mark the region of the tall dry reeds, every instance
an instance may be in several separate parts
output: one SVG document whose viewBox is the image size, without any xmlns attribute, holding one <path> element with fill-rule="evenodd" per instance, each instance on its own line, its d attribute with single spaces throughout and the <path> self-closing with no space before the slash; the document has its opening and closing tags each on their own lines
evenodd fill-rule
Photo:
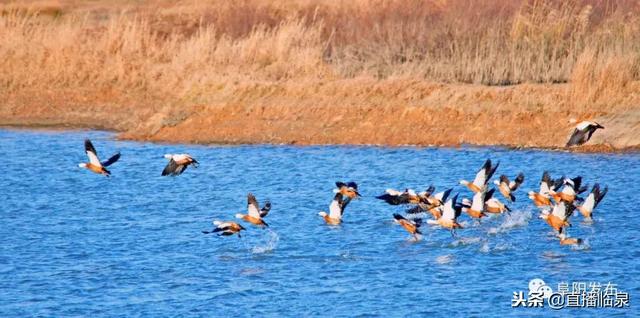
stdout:
<svg viewBox="0 0 640 318">
<path fill-rule="evenodd" d="M 0 92 L 13 93 L 28 90 L 77 90 L 89 93 L 106 90 L 124 94 L 206 102 L 229 86 L 274 82 L 316 83 L 320 81 L 365 77 L 405 77 L 437 82 L 499 85 L 572 82 L 587 99 L 639 78 L 640 53 L 640 6 L 637 1 L 573 0 L 566 1 L 532 0 L 528 1 L 490 0 L 364 0 L 332 2 L 312 0 L 262 2 L 258 0 L 238 1 L 157 1 L 134 5 L 123 2 L 86 3 L 74 1 L 18 2 L 0 6 Z"/>
</svg>

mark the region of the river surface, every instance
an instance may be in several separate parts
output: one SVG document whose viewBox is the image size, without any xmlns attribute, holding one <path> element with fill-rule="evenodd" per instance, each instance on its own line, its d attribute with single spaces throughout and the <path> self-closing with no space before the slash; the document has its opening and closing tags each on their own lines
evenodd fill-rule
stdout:
<svg viewBox="0 0 640 318">
<path fill-rule="evenodd" d="M 513 314 L 536 317 L 551 313 L 557 316 L 638 316 L 640 289 L 640 249 L 639 232 L 640 154 L 587 154 L 495 148 L 403 148 L 328 146 L 308 147 L 263 145 L 231 146 L 172 145 L 117 141 L 112 133 L 89 131 L 73 132 L 0 130 L 0 151 L 4 168 L 0 180 L 0 239 L 0 317 L 123 316 L 329 316 L 500 316 Z M 471 194 L 457 183 L 461 179 L 471 180 L 486 158 L 501 162 L 496 175 L 503 173 L 513 178 L 521 170 L 526 176 L 510 214 L 485 219 L 479 224 L 463 215 L 460 220 L 467 228 L 459 230 L 455 238 L 446 230 L 425 225 L 423 241 L 412 242 L 408 233 L 392 221 L 392 213 L 404 211 L 374 198 L 388 188 L 422 190 L 433 183 L 439 191 L 452 186 L 463 197 Z M 542 171 L 549 170 L 553 177 L 583 175 L 585 183 L 607 185 L 610 191 L 596 211 L 594 224 L 585 223 L 577 212 L 571 220 L 570 236 L 583 238 L 586 243 L 578 247 L 560 246 L 549 227 L 541 219 L 525 192 L 537 189 Z M 615 283 L 620 292 L 629 293 L 630 307 L 622 309 L 563 308 L 511 308 L 514 292 L 523 291 L 526 298 L 530 280 L 542 278 L 555 292 L 560 282 L 582 282 Z M 260 201 L 270 200 L 274 206 L 266 219 L 270 227 L 264 230 L 245 224 L 248 229 L 241 238 L 206 235 L 200 231 L 212 229 L 212 219 L 229 220 L 246 208 L 246 192 L 253 192 Z M 342 226 L 328 227 L 316 213 L 328 208 L 336 180 L 357 180 L 363 197 L 348 205 Z M 83 138 L 91 138 L 102 160 L 119 150 L 123 157 L 110 168 L 114 176 L 107 178 L 77 167 L 85 159 Z M 165 161 L 163 153 L 191 153 L 202 165 L 177 177 L 160 177 Z"/>
</svg>

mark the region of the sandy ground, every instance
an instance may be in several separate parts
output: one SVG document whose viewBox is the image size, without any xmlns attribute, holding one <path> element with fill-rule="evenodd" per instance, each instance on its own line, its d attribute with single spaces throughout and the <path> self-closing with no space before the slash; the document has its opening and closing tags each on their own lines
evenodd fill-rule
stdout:
<svg viewBox="0 0 640 318">
<path fill-rule="evenodd" d="M 205 105 L 180 101 L 168 102 L 153 97 L 125 100 L 116 92 L 107 91 L 88 97 L 81 92 L 24 92 L 4 97 L 5 103 L 0 104 L 0 126 L 90 128 L 118 131 L 118 138 L 145 141 L 178 143 L 225 144 L 261 143 L 306 145 L 317 144 L 456 146 L 464 144 L 481 145 L 500 145 L 512 147 L 562 148 L 573 130 L 570 120 L 595 120 L 607 128 L 597 132 L 588 144 L 572 150 L 588 152 L 635 151 L 640 149 L 640 97 L 632 93 L 621 100 L 577 102 L 575 94 L 567 84 L 523 85 L 496 87 L 470 85 L 438 84 L 400 79 L 380 81 L 372 79 L 352 79 L 308 85 L 260 83 L 242 84 L 221 90 L 219 101 Z M 629 91 L 638 91 L 638 82 Z"/>
</svg>

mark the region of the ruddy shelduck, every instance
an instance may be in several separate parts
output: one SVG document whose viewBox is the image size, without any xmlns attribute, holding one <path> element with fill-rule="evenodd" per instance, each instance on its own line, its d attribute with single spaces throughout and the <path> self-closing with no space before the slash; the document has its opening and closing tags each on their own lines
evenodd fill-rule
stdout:
<svg viewBox="0 0 640 318">
<path fill-rule="evenodd" d="M 218 236 L 229 236 L 237 233 L 238 237 L 242 237 L 241 236 L 239 231 L 246 230 L 243 226 L 235 222 L 231 221 L 222 221 L 214 220 L 213 223 L 215 227 L 212 231 L 202 231 L 202 233 L 206 234 L 219 233 Z"/>
<path fill-rule="evenodd" d="M 195 169 L 199 165 L 198 161 L 188 154 L 165 154 L 164 157 L 169 160 L 168 164 L 164 168 L 161 175 L 164 176 L 170 175 L 171 176 L 176 176 L 182 174 L 186 170 L 189 165 L 193 165 Z"/>
<path fill-rule="evenodd" d="M 562 233 L 562 228 L 566 226 L 572 226 L 568 221 L 569 217 L 574 213 L 575 207 L 574 205 L 562 200 L 554 206 L 551 212 L 547 210 L 543 210 L 540 217 L 546 221 L 549 226 L 550 226 L 559 233 Z"/>
<path fill-rule="evenodd" d="M 454 230 L 462 227 L 457 221 L 457 219 L 460 215 L 462 211 L 462 207 L 456 204 L 458 195 L 456 194 L 454 197 L 446 201 L 443 207 L 443 212 L 441 217 L 436 220 L 427 220 L 427 224 L 437 225 L 450 230 L 452 235 L 454 235 Z"/>
<path fill-rule="evenodd" d="M 334 193 L 340 193 L 344 196 L 349 197 L 347 198 L 353 199 L 361 196 L 359 192 L 358 191 L 358 187 L 357 183 L 352 181 L 348 182 L 341 182 L 339 181 L 335 183 L 337 188 L 338 189 L 334 189 Z"/>
<path fill-rule="evenodd" d="M 563 200 L 569 202 L 567 203 L 572 203 L 576 200 L 576 196 L 584 191 L 588 188 L 581 186 L 582 181 L 582 176 L 577 177 L 572 179 L 567 178 L 563 178 L 562 184 L 564 185 L 560 192 L 551 191 L 551 195 L 553 199 L 557 202 Z M 555 183 L 558 184 L 558 182 Z"/>
<path fill-rule="evenodd" d="M 87 155 L 89 159 L 89 163 L 80 163 L 78 166 L 86 169 L 95 173 L 104 175 L 105 176 L 110 176 L 111 172 L 105 168 L 116 162 L 122 154 L 118 153 L 114 155 L 106 161 L 100 162 L 97 152 L 89 139 L 85 139 L 84 143 L 86 155 Z"/>
<path fill-rule="evenodd" d="M 247 214 L 243 214 L 239 213 L 235 215 L 236 218 L 241 219 L 252 224 L 263 227 L 268 227 L 268 224 L 262 218 L 267 215 L 271 207 L 271 205 L 268 201 L 261 210 L 257 200 L 255 196 L 250 192 L 247 196 Z"/>
<path fill-rule="evenodd" d="M 479 219 L 486 216 L 484 212 L 485 208 L 485 195 L 486 195 L 485 191 L 479 191 L 474 194 L 472 201 L 466 198 L 462 199 L 462 212 L 467 213 L 470 217 L 475 219 Z"/>
<path fill-rule="evenodd" d="M 498 214 L 506 212 L 511 212 L 511 210 L 508 206 L 501 202 L 498 198 L 494 197 L 494 195 L 495 189 L 490 189 L 492 190 L 488 191 L 486 196 L 485 197 L 485 209 L 484 211 L 488 213 Z"/>
<path fill-rule="evenodd" d="M 488 182 L 491 178 L 500 164 L 498 163 L 493 167 L 490 159 L 487 159 L 481 168 L 477 173 L 472 183 L 466 180 L 461 180 L 460 184 L 465 186 L 475 193 L 485 190 Z"/>
<path fill-rule="evenodd" d="M 405 230 L 411 234 L 416 241 L 421 239 L 422 238 L 422 234 L 419 229 L 422 223 L 421 219 L 415 219 L 411 220 L 407 219 L 401 215 L 396 213 L 393 214 L 393 215 L 395 222 L 401 225 Z"/>
<path fill-rule="evenodd" d="M 598 129 L 604 129 L 604 127 L 596 122 L 590 121 L 583 121 L 578 123 L 572 133 L 566 145 L 566 147 L 578 146 L 582 145 L 588 141 L 589 141 L 594 132 Z"/>
<path fill-rule="evenodd" d="M 387 203 L 391 205 L 412 204 L 417 204 L 421 202 L 421 200 L 417 193 L 412 189 L 407 189 L 403 192 L 398 191 L 393 189 L 387 189 L 384 194 L 376 197 L 378 199 L 383 200 Z"/>
<path fill-rule="evenodd" d="M 430 189 L 431 192 L 435 191 L 435 187 L 431 186 L 426 191 L 422 193 L 425 198 L 419 203 L 415 206 L 407 210 L 406 209 L 406 213 L 413 214 L 428 212 L 432 215 L 435 220 L 441 217 L 442 213 L 443 206 L 453 189 L 451 188 L 433 195 L 427 195 Z"/>
<path fill-rule="evenodd" d="M 524 181 L 524 173 L 519 173 L 516 178 L 511 182 L 506 175 L 501 175 L 499 180 L 494 180 L 494 184 L 496 184 L 500 192 L 504 197 L 512 202 L 516 202 L 516 198 L 513 193 Z"/>
<path fill-rule="evenodd" d="M 540 184 L 539 192 L 529 191 L 528 196 L 534 203 L 538 207 L 544 207 L 552 205 L 551 198 L 550 199 L 551 194 L 555 189 L 555 182 L 550 176 L 548 171 L 544 171 Z"/>
<path fill-rule="evenodd" d="M 324 220 L 327 224 L 334 225 L 338 225 L 341 223 L 344 210 L 350 201 L 350 198 L 344 198 L 342 194 L 336 193 L 329 207 L 329 214 L 323 211 L 318 213 Z"/>
<path fill-rule="evenodd" d="M 606 187 L 601 192 L 600 185 L 596 183 L 582 205 L 578 206 L 577 208 L 583 216 L 588 222 L 592 220 L 593 211 L 598 205 L 603 198 L 604 198 L 608 191 L 608 187 Z"/>
<path fill-rule="evenodd" d="M 579 238 L 575 238 L 567 237 L 568 236 L 564 233 L 562 233 L 558 235 L 560 245 L 581 245 L 583 242 L 583 240 Z"/>
</svg>

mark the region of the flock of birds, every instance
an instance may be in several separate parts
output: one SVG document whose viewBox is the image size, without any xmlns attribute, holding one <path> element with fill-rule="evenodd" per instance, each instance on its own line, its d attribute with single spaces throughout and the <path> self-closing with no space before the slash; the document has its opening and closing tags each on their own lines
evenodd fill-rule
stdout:
<svg viewBox="0 0 640 318">
<path fill-rule="evenodd" d="M 424 223 L 449 230 L 452 236 L 456 237 L 456 230 L 464 228 L 457 220 L 463 213 L 478 222 L 489 214 L 497 214 L 510 213 L 511 209 L 497 197 L 496 190 L 510 203 L 516 202 L 515 192 L 524 181 L 525 176 L 521 172 L 511 181 L 505 174 L 493 181 L 495 188 L 491 188 L 490 182 L 500 163 L 493 165 L 491 160 L 487 159 L 472 181 L 461 180 L 460 183 L 473 193 L 470 198 L 463 198 L 458 202 L 459 193 L 452 196 L 452 188 L 436 193 L 434 186 L 430 186 L 424 191 L 418 193 L 411 189 L 399 190 L 388 189 L 376 198 L 395 206 L 401 205 L 408 206 L 404 215 L 397 213 L 393 214 L 394 221 L 403 227 L 416 241 L 422 238 L 421 227 Z M 599 184 L 595 184 L 585 198 L 579 196 L 589 188 L 582 185 L 582 177 L 552 179 L 546 170 L 541 178 L 539 192 L 531 191 L 527 195 L 540 210 L 540 216 L 556 233 L 561 245 L 578 245 L 583 243 L 580 238 L 572 238 L 567 235 L 567 228 L 572 226 L 569 220 L 577 208 L 587 221 L 591 221 L 594 210 L 607 193 L 608 188 L 601 189 Z M 357 182 L 336 182 L 333 198 L 329 206 L 329 212 L 322 211 L 318 213 L 328 225 L 335 226 L 341 224 L 345 210 L 351 201 L 361 197 Z M 267 202 L 261 207 L 255 196 L 249 192 L 247 196 L 247 214 L 236 213 L 235 218 L 258 227 L 269 227 L 264 220 L 271 210 L 271 203 Z M 91 141 L 86 139 L 84 145 L 89 161 L 78 166 L 106 176 L 111 174 L 107 167 L 118 161 L 122 154 L 118 153 L 101 162 Z M 163 157 L 170 160 L 162 172 L 162 176 L 176 176 L 181 174 L 190 166 L 198 167 L 198 161 L 188 154 L 167 154 Z M 592 122 L 581 122 L 577 126 L 567 145 L 579 145 L 587 142 L 595 130 L 604 127 Z M 215 233 L 221 236 L 240 235 L 245 228 L 239 222 L 213 220 L 214 229 L 202 232 L 206 234 Z"/>
</svg>

